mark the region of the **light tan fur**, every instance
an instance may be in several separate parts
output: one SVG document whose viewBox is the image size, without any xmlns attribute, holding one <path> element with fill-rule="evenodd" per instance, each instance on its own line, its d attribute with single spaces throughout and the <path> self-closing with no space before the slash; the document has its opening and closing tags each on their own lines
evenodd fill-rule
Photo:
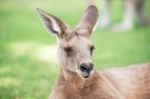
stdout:
<svg viewBox="0 0 150 99">
<path fill-rule="evenodd" d="M 60 72 L 56 86 L 52 92 L 50 98 L 51 99 L 150 99 L 150 65 L 148 64 L 139 65 L 131 66 L 127 68 L 117 69 L 108 70 L 104 71 L 99 71 L 94 70 L 89 73 L 88 78 L 85 78 L 85 73 L 80 70 L 80 64 L 92 62 L 92 50 L 94 45 L 93 44 L 91 38 L 91 34 L 96 24 L 98 16 L 98 12 L 97 8 L 93 5 L 92 5 L 90 6 L 89 6 L 84 15 L 81 21 L 77 27 L 73 29 L 70 28 L 57 18 L 39 9 L 37 9 L 39 14 L 41 17 L 48 30 L 54 34 L 57 35 L 58 39 L 58 60 L 60 64 Z"/>
</svg>

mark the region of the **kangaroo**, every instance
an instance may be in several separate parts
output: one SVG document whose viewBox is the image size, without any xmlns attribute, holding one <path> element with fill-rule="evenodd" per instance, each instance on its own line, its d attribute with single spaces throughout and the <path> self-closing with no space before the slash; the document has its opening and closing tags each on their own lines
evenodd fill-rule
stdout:
<svg viewBox="0 0 150 99">
<path fill-rule="evenodd" d="M 49 32 L 53 34 L 57 37 L 58 41 L 58 59 L 60 66 L 60 73 L 55 87 L 52 92 L 50 96 L 50 99 L 150 99 L 150 64 L 148 64 L 134 65 L 127 68 L 113 69 L 112 70 L 98 71 L 94 69 L 94 65 L 92 61 L 92 55 L 93 51 L 95 48 L 91 38 L 92 33 L 96 25 L 98 18 L 98 10 L 96 6 L 94 5 L 90 5 L 86 10 L 80 22 L 76 27 L 72 29 L 58 18 L 38 8 L 37 7 L 37 11 L 42 20 Z"/>
</svg>

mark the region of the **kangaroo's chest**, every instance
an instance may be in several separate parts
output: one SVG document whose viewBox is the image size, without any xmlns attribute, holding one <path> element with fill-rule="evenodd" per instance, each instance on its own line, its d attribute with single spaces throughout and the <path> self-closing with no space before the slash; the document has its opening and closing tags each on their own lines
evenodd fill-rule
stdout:
<svg viewBox="0 0 150 99">
<path fill-rule="evenodd" d="M 66 99 L 104 99 L 99 97 L 101 97 L 101 95 L 100 93 L 97 89 L 97 87 L 94 91 L 92 88 L 87 87 L 83 89 L 78 88 L 64 87 L 62 91 L 61 92 L 65 98 Z"/>
<path fill-rule="evenodd" d="M 61 90 L 61 93 L 63 97 L 64 95 L 64 99 L 123 99 L 125 98 L 120 98 L 120 95 L 115 91 L 110 88 L 112 87 L 107 87 L 109 88 L 109 92 L 108 89 L 103 88 L 99 86 L 87 86 L 83 88 L 79 88 L 67 86 L 68 87 L 64 86 Z"/>
</svg>

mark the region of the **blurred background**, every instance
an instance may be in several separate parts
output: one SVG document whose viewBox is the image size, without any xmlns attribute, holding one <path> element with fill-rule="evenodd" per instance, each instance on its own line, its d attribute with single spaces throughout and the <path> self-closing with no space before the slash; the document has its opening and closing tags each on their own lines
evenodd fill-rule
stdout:
<svg viewBox="0 0 150 99">
<path fill-rule="evenodd" d="M 30 0 L 1 0 L 0 3 L 0 99 L 47 99 L 53 87 L 54 87 L 56 78 L 59 72 L 59 66 L 57 62 L 56 51 L 56 38 L 53 36 L 48 34 L 36 13 L 35 8 L 38 7 L 60 18 L 67 23 L 73 27 L 78 23 L 86 7 L 86 3 L 85 0 Z M 93 40 L 95 44 L 96 48 L 94 55 L 94 63 L 97 69 L 102 69 L 118 67 L 122 67 L 126 66 L 130 64 L 137 64 L 150 62 L 150 26 L 142 27 L 135 22 L 133 29 L 128 31 L 123 31 L 117 32 L 106 29 L 104 30 L 98 27 L 96 31 L 93 34 Z M 111 14 L 112 22 L 116 23 L 121 21 L 123 15 L 122 4 L 122 0 L 113 0 L 113 5 L 111 9 Z M 150 16 L 150 4 L 148 0 L 145 3 L 145 10 L 146 14 Z M 100 0 L 96 2 L 100 10 L 102 4 Z"/>
</svg>

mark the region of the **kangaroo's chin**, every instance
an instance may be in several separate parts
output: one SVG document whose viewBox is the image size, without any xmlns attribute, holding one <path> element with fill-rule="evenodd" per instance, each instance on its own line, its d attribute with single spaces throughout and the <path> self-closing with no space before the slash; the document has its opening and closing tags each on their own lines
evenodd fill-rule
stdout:
<svg viewBox="0 0 150 99">
<path fill-rule="evenodd" d="M 90 78 L 93 74 L 94 72 L 94 70 L 89 73 L 85 72 L 81 72 L 81 71 L 78 73 L 80 76 L 81 77 L 84 79 Z"/>
</svg>

